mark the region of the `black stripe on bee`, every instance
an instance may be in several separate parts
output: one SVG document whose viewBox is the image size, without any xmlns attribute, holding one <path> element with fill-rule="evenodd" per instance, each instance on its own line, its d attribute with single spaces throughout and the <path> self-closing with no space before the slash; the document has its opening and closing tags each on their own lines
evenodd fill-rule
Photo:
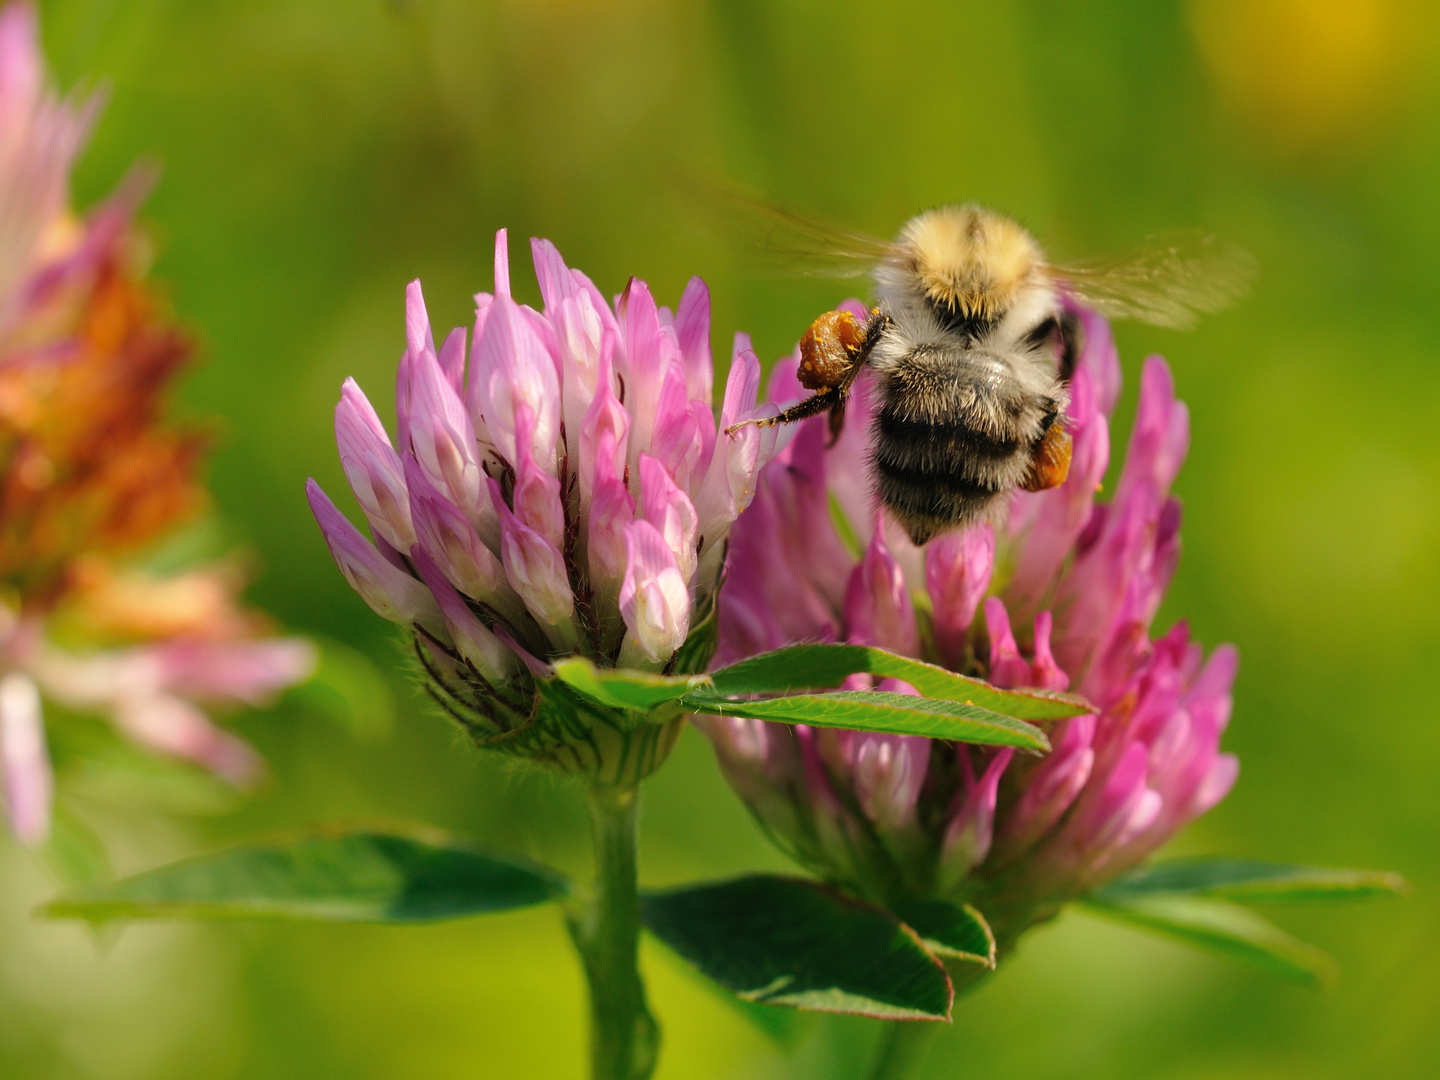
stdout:
<svg viewBox="0 0 1440 1080">
<path fill-rule="evenodd" d="M 905 467 L 895 462 L 886 460 L 877 453 L 874 464 L 877 477 L 899 489 L 907 489 L 917 497 L 931 495 L 943 501 L 958 499 L 987 498 L 1005 490 L 1005 486 L 995 478 L 968 477 L 956 472 L 944 472 Z"/>
<path fill-rule="evenodd" d="M 1047 344 L 1054 345 L 1054 340 L 1061 332 L 1059 320 L 1052 316 L 1045 319 L 1038 324 L 1021 339 L 1021 345 L 1028 348 L 1038 348 Z"/>
<path fill-rule="evenodd" d="M 958 475 L 903 468 L 878 456 L 872 462 L 877 495 L 903 525 L 915 543 L 920 544 L 936 533 L 955 526 L 963 526 L 983 518 L 995 500 L 1007 489 L 998 483 Z"/>
<path fill-rule="evenodd" d="M 1053 398 L 1046 398 L 1046 411 L 1041 421 L 1040 428 L 1040 434 L 1035 441 L 1036 444 L 1044 439 L 1049 430 L 1059 418 L 1059 405 Z"/>
<path fill-rule="evenodd" d="M 935 319 L 942 329 L 957 334 L 970 341 L 978 341 L 994 328 L 998 320 L 994 316 L 976 315 L 967 315 L 946 302 L 927 297 L 927 303 Z"/>
<path fill-rule="evenodd" d="M 1061 345 L 1061 355 L 1059 369 L 1059 376 L 1064 382 L 1069 382 L 1073 375 L 1079 355 L 1084 345 L 1084 331 L 1079 317 L 1073 312 L 1067 311 L 1062 314 L 1060 321 Z"/>
<path fill-rule="evenodd" d="M 1020 447 L 1020 441 L 1014 438 L 992 437 L 963 424 L 945 424 L 905 420 L 888 408 L 882 408 L 876 420 L 877 452 L 897 467 L 927 471 L 953 473 L 956 463 L 962 460 L 987 463 L 1004 461 L 1012 457 Z"/>
</svg>

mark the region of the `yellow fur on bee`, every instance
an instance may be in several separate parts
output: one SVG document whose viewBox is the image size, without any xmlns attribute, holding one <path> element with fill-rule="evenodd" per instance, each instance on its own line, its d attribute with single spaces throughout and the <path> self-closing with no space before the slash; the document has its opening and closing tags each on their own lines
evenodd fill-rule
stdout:
<svg viewBox="0 0 1440 1080">
<path fill-rule="evenodd" d="M 1040 249 L 1028 232 L 1012 219 L 975 205 L 941 207 L 918 216 L 909 222 L 902 235 L 902 248 L 913 262 L 914 269 L 929 298 L 952 308 L 967 318 L 992 318 L 1002 313 L 1043 262 Z"/>
</svg>

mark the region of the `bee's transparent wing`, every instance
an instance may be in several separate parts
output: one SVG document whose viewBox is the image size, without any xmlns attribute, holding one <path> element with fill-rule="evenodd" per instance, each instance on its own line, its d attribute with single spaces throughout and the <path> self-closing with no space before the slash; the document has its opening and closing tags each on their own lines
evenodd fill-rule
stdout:
<svg viewBox="0 0 1440 1080">
<path fill-rule="evenodd" d="M 784 275 L 848 278 L 866 275 L 894 250 L 892 243 L 825 221 L 771 201 L 728 180 L 687 176 L 678 180 L 686 203 L 705 217 L 724 237 L 726 242 L 743 251 L 761 269 Z"/>
<path fill-rule="evenodd" d="M 1219 242 L 1213 235 L 1187 232 L 1156 237 L 1142 249 L 1112 257 L 1077 261 L 1051 267 L 1051 273 L 1062 289 L 1108 318 L 1136 320 L 1163 327 L 1182 329 L 1193 326 L 1199 315 L 1219 311 L 1235 303 L 1246 294 L 1255 275 L 1255 260 L 1242 250 Z"/>
</svg>

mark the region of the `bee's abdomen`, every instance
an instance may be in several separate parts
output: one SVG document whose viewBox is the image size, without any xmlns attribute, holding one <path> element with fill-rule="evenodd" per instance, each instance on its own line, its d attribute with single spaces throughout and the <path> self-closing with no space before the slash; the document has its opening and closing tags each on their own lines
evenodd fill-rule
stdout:
<svg viewBox="0 0 1440 1080">
<path fill-rule="evenodd" d="M 873 434 L 872 468 L 879 498 L 919 544 L 938 532 L 983 520 L 998 497 L 1013 489 L 1025 462 L 1024 443 L 1018 436 L 993 435 L 961 422 L 927 423 L 903 419 L 891 407 L 883 407 L 876 417 Z"/>
<path fill-rule="evenodd" d="M 1018 437 L 989 435 L 962 423 L 931 423 L 902 419 L 889 408 L 882 408 L 876 419 L 877 450 L 884 446 L 886 458 L 898 468 L 948 474 L 961 467 L 984 474 L 987 464 L 1003 462 L 1013 457 L 1022 445 Z"/>
</svg>

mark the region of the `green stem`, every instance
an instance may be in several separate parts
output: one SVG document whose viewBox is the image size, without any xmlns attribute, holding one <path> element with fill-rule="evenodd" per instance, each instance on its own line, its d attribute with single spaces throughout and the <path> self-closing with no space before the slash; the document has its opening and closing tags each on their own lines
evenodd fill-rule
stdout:
<svg viewBox="0 0 1440 1080">
<path fill-rule="evenodd" d="M 872 1080 L 907 1080 L 914 1075 L 942 1025 L 934 1022 L 910 1021 L 892 1021 L 882 1039 L 880 1049 L 870 1075 Z"/>
<path fill-rule="evenodd" d="M 906 1080 L 916 1074 L 931 1044 L 946 1025 L 934 1022 L 910 1021 L 892 1021 L 882 1038 L 869 1080 Z M 956 1004 L 990 976 L 991 969 L 967 962 L 949 962 L 947 967 L 954 989 Z"/>
<path fill-rule="evenodd" d="M 569 930 L 581 955 L 590 990 L 591 1008 L 591 1075 L 594 1080 L 646 1080 L 655 1069 L 660 1032 L 646 1005 L 644 986 L 638 968 L 639 917 L 636 858 L 638 789 L 595 785 L 588 792 L 596 878 L 590 903 L 569 915 Z"/>
</svg>

